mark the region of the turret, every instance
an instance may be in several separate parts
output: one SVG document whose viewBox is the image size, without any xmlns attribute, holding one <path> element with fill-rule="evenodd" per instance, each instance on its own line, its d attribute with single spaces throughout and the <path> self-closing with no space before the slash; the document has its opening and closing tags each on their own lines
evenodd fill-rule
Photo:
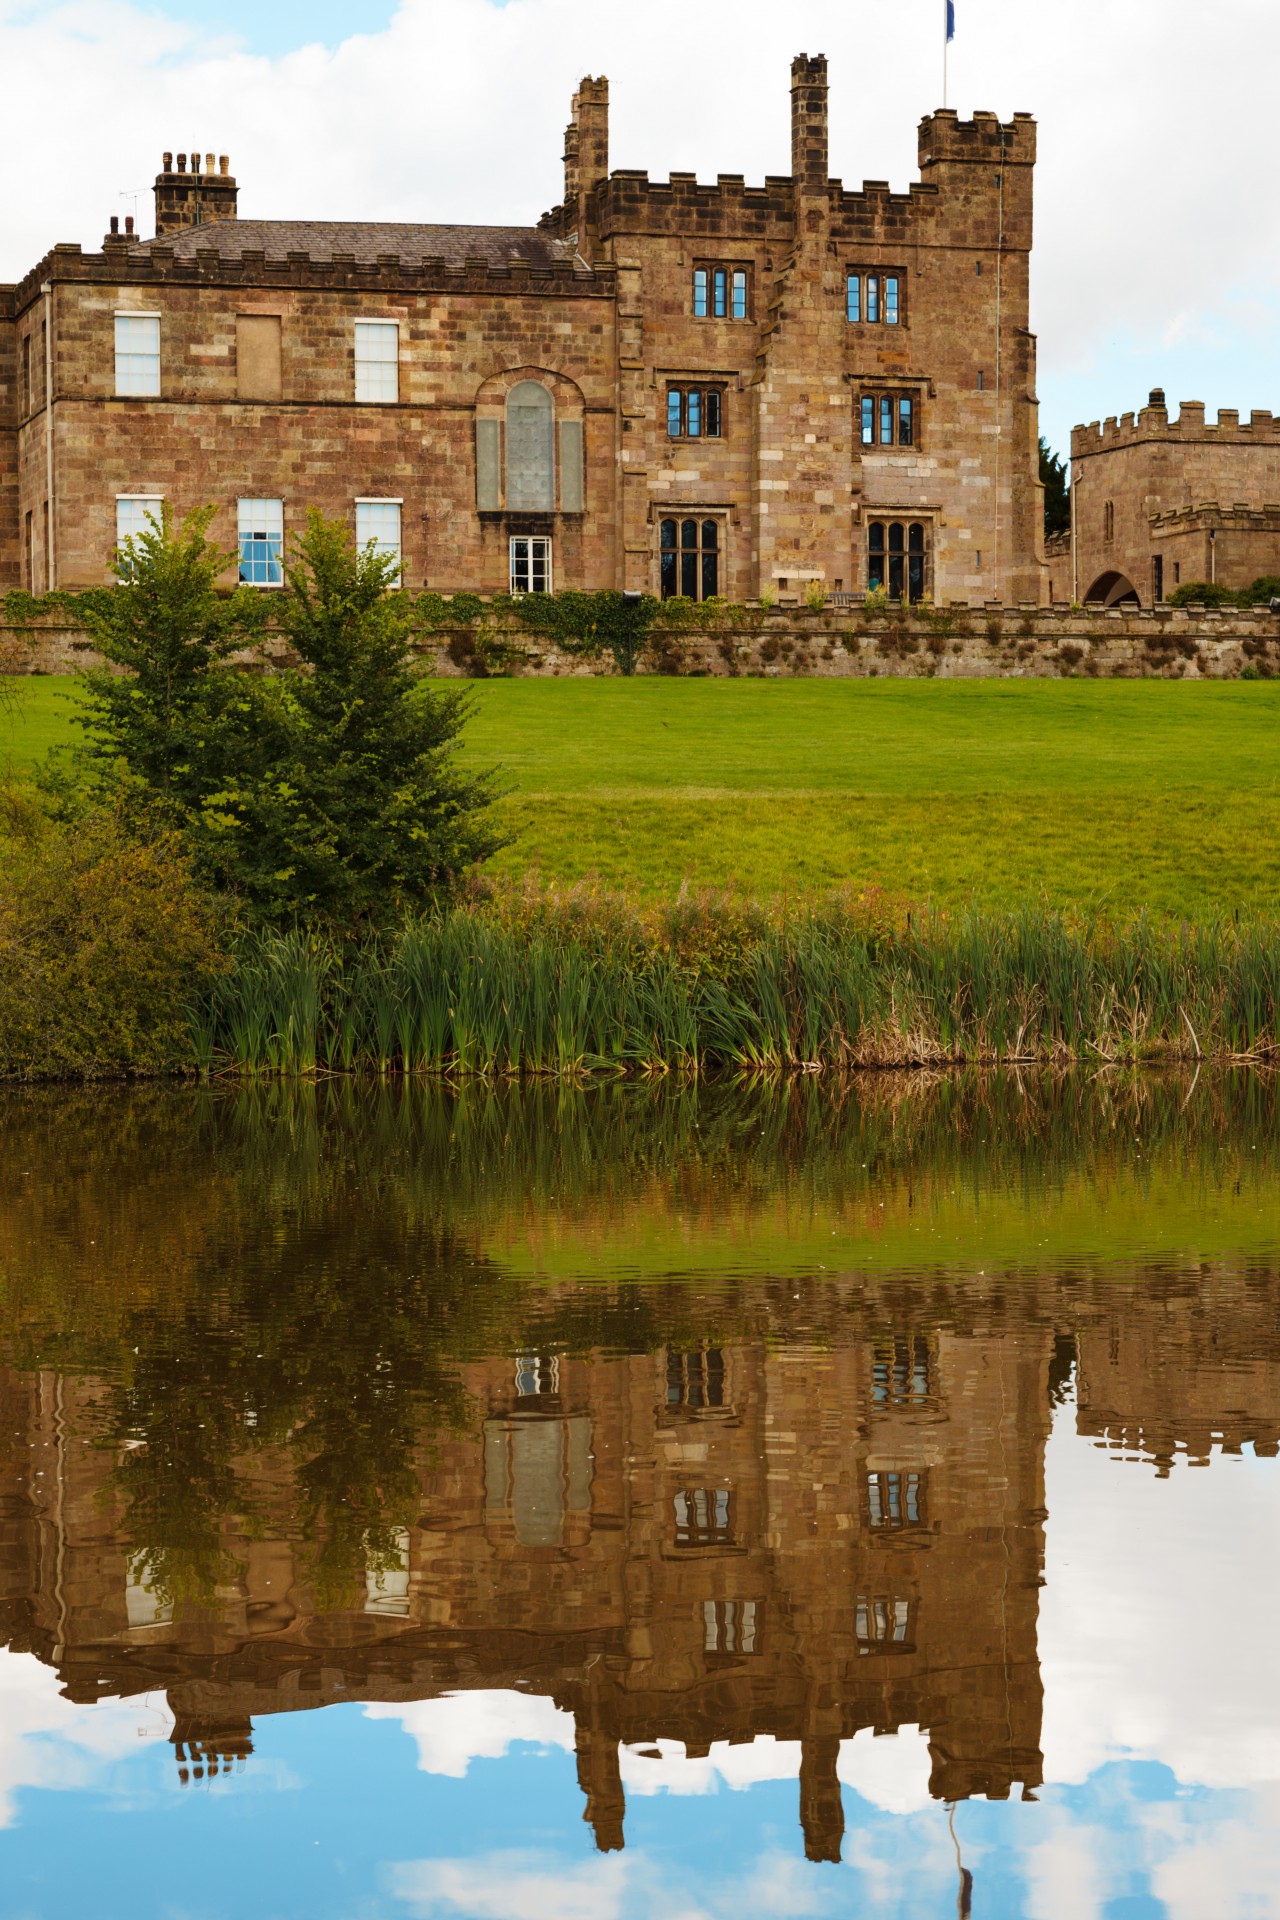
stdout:
<svg viewBox="0 0 1280 1920">
<path fill-rule="evenodd" d="M 792 174 L 798 189 L 812 193 L 826 192 L 829 168 L 828 109 L 828 67 L 825 55 L 810 56 L 801 53 L 792 62 L 791 107 L 792 139 Z"/>
<path fill-rule="evenodd" d="M 590 223 L 590 199 L 596 188 L 607 180 L 609 172 L 609 84 L 606 77 L 593 78 L 587 75 L 573 97 L 570 124 L 566 131 L 564 157 L 565 179 L 565 209 L 570 219 L 576 222 L 580 250 L 587 255 L 586 237 Z"/>
</svg>

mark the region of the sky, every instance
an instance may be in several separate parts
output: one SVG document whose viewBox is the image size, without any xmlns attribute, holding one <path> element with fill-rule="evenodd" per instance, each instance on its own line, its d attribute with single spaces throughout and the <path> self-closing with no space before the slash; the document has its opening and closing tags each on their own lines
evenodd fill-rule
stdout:
<svg viewBox="0 0 1280 1920">
<path fill-rule="evenodd" d="M 941 104 L 943 0 L 649 0 L 640 8 L 607 0 L 309 0 L 67 0 L 49 5 L 0 0 L 0 70 L 7 80 L 0 134 L 0 280 L 17 280 L 59 239 L 97 248 L 111 214 L 135 211 L 150 232 L 150 186 L 164 149 L 229 152 L 246 216 L 529 223 L 559 198 L 562 135 L 573 86 L 587 71 L 611 77 L 613 164 L 651 171 L 743 172 L 752 180 L 789 170 L 789 61 L 796 52 L 826 52 L 831 63 L 832 170 L 849 184 L 884 177 L 901 190 L 915 177 L 917 120 Z M 959 0 L 950 74 L 951 106 L 1036 114 L 1040 129 L 1032 320 L 1039 335 L 1041 419 L 1053 445 L 1064 448 L 1072 424 L 1139 407 L 1152 386 L 1217 407 L 1280 409 L 1273 371 L 1280 347 L 1280 196 L 1273 191 L 1274 74 L 1280 69 L 1280 6 L 1271 0 Z"/>
<path fill-rule="evenodd" d="M 1207 1469 L 1177 1463 L 1170 1478 L 1076 1437 L 1071 1405 L 1058 1412 L 1046 1457 L 1047 1561 L 1039 1618 L 1045 1784 L 1034 1803 L 964 1801 L 954 1815 L 930 1798 L 928 1737 L 916 1727 L 843 1741 L 844 1865 L 807 1867 L 798 1830 L 799 1745 L 766 1737 L 690 1759 L 676 1741 L 622 1750 L 627 1849 L 605 1857 L 593 1853 L 575 1774 L 573 1719 L 542 1693 L 496 1690 L 428 1700 L 259 1716 L 243 1774 L 180 1788 L 168 1740 L 174 1721 L 162 1693 L 82 1707 L 62 1696 L 58 1674 L 27 1653 L 0 1652 L 0 1906 L 17 1920 L 240 1920 L 250 1885 L 254 1914 L 306 1913 L 321 1920 L 521 1920 L 823 1920 L 944 1920 L 957 1911 L 956 1847 L 975 1878 L 974 1920 L 1280 1920 L 1280 1650 L 1273 1626 L 1280 1553 L 1275 1460 L 1217 1454 Z"/>
</svg>

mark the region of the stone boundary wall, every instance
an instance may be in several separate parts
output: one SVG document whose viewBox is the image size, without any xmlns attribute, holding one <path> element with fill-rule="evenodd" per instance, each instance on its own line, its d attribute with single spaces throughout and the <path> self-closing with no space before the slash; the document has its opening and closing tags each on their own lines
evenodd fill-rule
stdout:
<svg viewBox="0 0 1280 1920">
<path fill-rule="evenodd" d="M 837 678 L 1152 677 L 1197 679 L 1280 676 L 1280 617 L 1262 609 L 1251 611 L 1194 608 L 1085 609 L 994 606 L 927 610 L 729 609 L 703 627 L 654 628 L 640 672 L 700 676 L 824 677 Z M 540 677 L 612 674 L 612 662 L 561 652 L 541 637 L 514 630 L 502 616 L 491 623 L 435 633 L 422 646 L 423 659 L 444 677 L 480 677 L 504 671 Z M 82 630 L 61 617 L 48 617 L 24 627 L 0 624 L 0 672 L 64 675 L 96 662 L 96 656 Z M 292 663 L 284 648 L 269 639 L 242 663 L 259 670 Z"/>
</svg>

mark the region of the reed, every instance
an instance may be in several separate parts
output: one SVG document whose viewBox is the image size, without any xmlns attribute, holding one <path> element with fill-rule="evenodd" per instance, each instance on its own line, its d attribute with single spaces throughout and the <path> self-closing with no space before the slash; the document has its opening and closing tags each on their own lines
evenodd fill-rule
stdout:
<svg viewBox="0 0 1280 1920">
<path fill-rule="evenodd" d="M 1193 925 L 1070 919 L 1049 910 L 919 915 L 892 911 L 876 897 L 770 909 L 722 896 L 644 908 L 622 895 L 525 891 L 488 897 L 406 925 L 395 938 L 350 947 L 299 932 L 260 936 L 242 950 L 234 968 L 192 1012 L 192 1054 L 199 1064 L 253 1077 L 291 1077 L 323 1072 L 499 1078 L 754 1073 L 1077 1059 L 1114 1063 L 1206 1057 L 1258 1059 L 1280 1051 L 1280 923 Z"/>
</svg>

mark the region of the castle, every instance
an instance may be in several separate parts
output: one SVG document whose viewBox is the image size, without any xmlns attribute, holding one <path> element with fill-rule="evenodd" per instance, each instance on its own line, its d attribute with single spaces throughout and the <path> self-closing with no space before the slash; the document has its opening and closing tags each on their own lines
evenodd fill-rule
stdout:
<svg viewBox="0 0 1280 1920">
<path fill-rule="evenodd" d="M 1236 410 L 1219 409 L 1216 424 L 1207 424 L 1203 403 L 1185 401 L 1171 420 L 1163 390 L 1153 389 L 1142 411 L 1074 428 L 1071 445 L 1074 535 L 1049 544 L 1050 598 L 1065 597 L 1066 572 L 1072 573 L 1071 600 L 1157 606 L 1180 587 L 1203 583 L 1239 591 L 1262 576 L 1280 574 L 1280 420 L 1257 408 L 1244 423 Z"/>
<path fill-rule="evenodd" d="M 1033 339 L 1027 324 L 1036 128 L 1029 116 L 932 114 L 920 124 L 920 181 L 902 194 L 875 180 L 850 191 L 829 175 L 826 59 L 801 55 L 792 65 L 792 171 L 761 184 L 609 169 L 608 82 L 583 80 L 566 139 L 564 201 L 530 228 L 238 220 L 236 182 L 224 157 L 167 154 L 155 187 L 156 238 L 112 230 L 96 255 L 58 245 L 15 287 L 0 288 L 0 587 L 76 589 L 109 580 L 114 551 L 166 498 L 177 512 L 216 503 L 215 537 L 238 550 L 240 579 L 263 588 L 279 583 L 285 541 L 314 506 L 399 561 L 407 587 L 486 592 L 608 587 L 738 601 L 881 590 L 894 600 L 1039 601 L 1044 580 Z"/>
</svg>

